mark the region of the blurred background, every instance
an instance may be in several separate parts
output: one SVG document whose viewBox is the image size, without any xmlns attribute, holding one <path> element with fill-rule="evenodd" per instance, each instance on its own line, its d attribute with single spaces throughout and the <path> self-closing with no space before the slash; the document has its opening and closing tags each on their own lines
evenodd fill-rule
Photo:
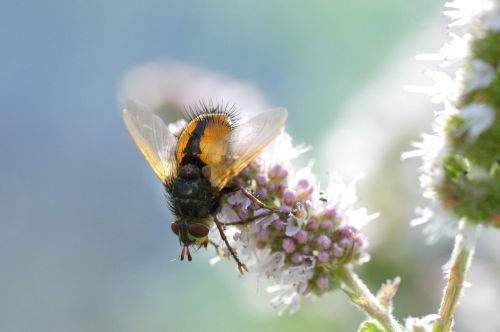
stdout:
<svg viewBox="0 0 500 332">
<path fill-rule="evenodd" d="M 451 253 L 452 241 L 447 239 L 429 247 L 420 228 L 409 227 L 416 206 L 423 204 L 418 179 L 419 160 L 400 161 L 400 156 L 423 131 L 429 131 L 434 107 L 427 97 L 404 92 L 404 84 L 431 84 L 422 73 L 425 65 L 414 60 L 415 54 L 437 51 L 446 37 L 446 21 L 441 14 L 443 1 L 366 0 L 310 2 L 275 0 L 258 3 L 251 1 L 56 1 L 4 1 L 0 6 L 0 97 L 2 101 L 0 131 L 0 332 L 62 332 L 257 331 L 354 331 L 364 316 L 339 293 L 305 301 L 299 314 L 278 316 L 268 303 L 268 297 L 252 275 L 239 278 L 231 261 L 209 266 L 213 252 L 198 251 L 192 264 L 176 262 L 180 246 L 170 230 L 171 219 L 163 195 L 163 188 L 132 142 L 121 120 L 121 102 L 129 96 L 156 102 L 157 94 L 148 95 L 156 86 L 179 88 L 172 97 L 182 101 L 194 80 L 200 84 L 193 91 L 210 96 L 213 90 L 245 109 L 282 105 L 290 109 L 287 129 L 297 141 L 313 145 L 306 158 L 315 160 L 315 171 L 324 181 L 328 169 L 336 169 L 348 181 L 361 171 L 367 174 L 359 186 L 360 204 L 381 215 L 364 230 L 369 237 L 372 260 L 358 271 L 374 290 L 389 277 L 402 276 L 402 284 L 395 300 L 397 317 L 428 315 L 438 308 L 443 282 L 441 268 Z M 494 239 L 499 231 L 482 231 L 476 257 L 467 279 L 472 283 L 458 309 L 456 331 L 473 331 L 471 321 L 482 323 L 482 332 L 500 331 L 500 316 L 492 313 L 499 305 L 500 249 Z"/>
</svg>

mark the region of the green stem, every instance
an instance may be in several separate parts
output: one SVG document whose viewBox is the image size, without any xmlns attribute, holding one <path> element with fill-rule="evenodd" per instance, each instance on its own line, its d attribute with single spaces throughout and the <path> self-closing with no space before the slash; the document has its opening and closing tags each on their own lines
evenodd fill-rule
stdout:
<svg viewBox="0 0 500 332">
<path fill-rule="evenodd" d="M 474 251 L 477 229 L 475 225 L 468 224 L 465 220 L 460 221 L 459 233 L 455 238 L 455 243 L 450 262 L 450 269 L 448 273 L 448 278 L 446 287 L 444 292 L 439 311 L 439 320 L 433 325 L 433 332 L 449 332 L 452 326 L 455 310 L 462 292 L 465 274 L 471 263 Z"/>
<path fill-rule="evenodd" d="M 343 292 L 352 300 L 352 302 L 364 311 L 371 317 L 377 321 L 387 332 L 401 332 L 404 330 L 393 316 L 391 311 L 383 307 L 358 276 L 350 268 L 344 267 L 338 271 L 338 274 L 344 284 L 348 288 L 342 287 Z"/>
</svg>

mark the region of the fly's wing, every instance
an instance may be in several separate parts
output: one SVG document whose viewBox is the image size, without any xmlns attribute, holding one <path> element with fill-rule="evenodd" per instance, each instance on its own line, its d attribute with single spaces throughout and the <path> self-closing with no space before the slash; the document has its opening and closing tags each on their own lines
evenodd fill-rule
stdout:
<svg viewBox="0 0 500 332">
<path fill-rule="evenodd" d="M 280 134 L 287 118 L 287 110 L 283 108 L 278 108 L 260 114 L 235 128 L 231 134 L 229 145 L 229 152 L 226 159 L 223 163 L 210 166 L 210 179 L 212 186 L 220 190 L 223 188 L 263 151 L 266 146 L 275 138 Z"/>
<path fill-rule="evenodd" d="M 175 175 L 177 170 L 175 158 L 175 151 L 176 139 L 169 131 L 164 122 L 157 116 L 148 109 L 142 107 L 129 100 L 123 110 L 124 122 L 129 132 L 137 146 L 161 181 L 168 186 L 171 180 Z"/>
</svg>

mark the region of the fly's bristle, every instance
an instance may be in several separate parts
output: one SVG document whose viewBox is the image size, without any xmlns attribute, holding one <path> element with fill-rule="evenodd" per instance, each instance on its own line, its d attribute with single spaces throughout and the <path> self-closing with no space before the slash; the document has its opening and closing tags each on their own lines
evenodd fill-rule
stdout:
<svg viewBox="0 0 500 332">
<path fill-rule="evenodd" d="M 175 216 L 176 214 L 176 210 L 170 194 L 172 186 L 167 186 L 165 183 L 165 188 L 167 192 L 165 195 L 165 197 L 167 204 L 168 208 L 172 214 L 173 215 Z M 171 182 L 173 183 L 173 177 Z"/>
<path fill-rule="evenodd" d="M 211 100 L 207 101 L 200 100 L 195 105 L 189 105 L 185 107 L 186 120 L 188 123 L 206 114 L 223 115 L 227 116 L 230 120 L 231 126 L 233 129 L 236 127 L 240 117 L 239 112 L 235 104 L 225 103 L 221 100 L 215 103 Z"/>
</svg>

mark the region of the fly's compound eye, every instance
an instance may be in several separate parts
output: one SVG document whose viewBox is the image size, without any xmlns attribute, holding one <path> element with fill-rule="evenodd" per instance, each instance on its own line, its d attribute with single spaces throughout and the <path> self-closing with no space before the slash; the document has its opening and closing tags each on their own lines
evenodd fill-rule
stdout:
<svg viewBox="0 0 500 332">
<path fill-rule="evenodd" d="M 176 234 L 177 235 L 179 235 L 179 228 L 178 224 L 174 222 L 174 223 L 171 224 L 171 228 L 172 232 Z"/>
<path fill-rule="evenodd" d="M 206 225 L 198 223 L 192 223 L 194 224 L 189 224 L 188 227 L 189 233 L 196 238 L 203 238 L 207 236 L 209 232 L 209 228 Z"/>
</svg>

